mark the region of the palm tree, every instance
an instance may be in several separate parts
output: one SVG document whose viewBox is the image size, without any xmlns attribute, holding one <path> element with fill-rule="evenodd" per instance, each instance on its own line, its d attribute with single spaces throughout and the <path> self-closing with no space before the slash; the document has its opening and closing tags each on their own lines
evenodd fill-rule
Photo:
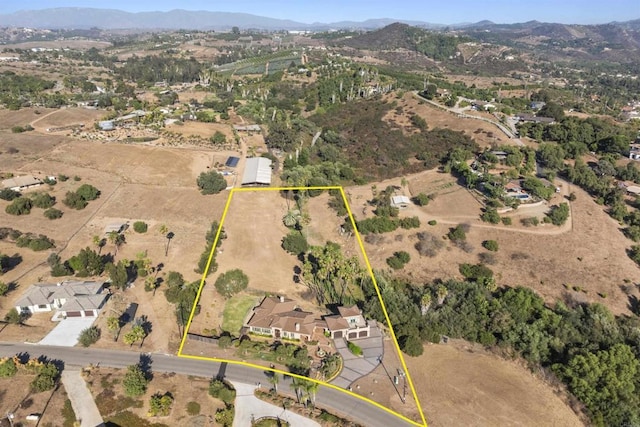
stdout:
<svg viewBox="0 0 640 427">
<path fill-rule="evenodd" d="M 311 400 L 312 405 L 315 409 L 315 402 L 316 394 L 318 390 L 319 386 L 319 383 L 314 381 L 305 380 L 304 383 L 304 389 L 307 395 Z"/>
<path fill-rule="evenodd" d="M 431 294 L 428 292 L 421 297 L 421 313 L 422 315 L 426 315 L 430 307 L 432 302 L 432 298 Z"/>
<path fill-rule="evenodd" d="M 104 247 L 105 243 L 105 239 L 97 235 L 94 235 L 93 238 L 93 244 L 98 247 L 99 251 L 98 254 L 102 253 L 101 252 L 102 247 Z"/>
<path fill-rule="evenodd" d="M 299 223 L 301 217 L 300 215 L 300 211 L 298 210 L 288 210 L 284 217 L 283 218 L 283 222 L 286 227 L 291 228 L 296 227 Z"/>
<path fill-rule="evenodd" d="M 168 254 L 168 251 L 170 243 L 170 242 L 175 235 L 173 232 L 169 232 L 166 234 L 167 242 L 165 252 L 165 256 L 169 255 Z"/>
<path fill-rule="evenodd" d="M 115 254 L 113 255 L 117 255 L 117 252 L 120 246 L 125 243 L 125 236 L 115 231 L 112 231 L 108 233 L 108 238 L 110 242 L 114 245 L 115 249 Z"/>
<path fill-rule="evenodd" d="M 120 332 L 121 326 L 120 320 L 116 317 L 114 316 L 109 316 L 107 319 L 107 327 L 114 335 L 114 341 L 117 341 Z"/>
<path fill-rule="evenodd" d="M 279 374 L 276 372 L 272 372 L 272 373 L 268 378 L 269 383 L 273 385 L 274 392 L 277 393 L 277 388 L 280 378 Z"/>
<path fill-rule="evenodd" d="M 438 305 L 441 305 L 444 301 L 448 294 L 448 292 L 447 288 L 443 285 L 439 285 L 437 289 L 437 297 Z"/>
<path fill-rule="evenodd" d="M 301 391 L 303 388 L 303 380 L 296 377 L 292 377 L 292 382 L 290 386 L 294 391 L 296 395 L 297 401 L 297 403 L 300 403 L 302 394 Z"/>
</svg>

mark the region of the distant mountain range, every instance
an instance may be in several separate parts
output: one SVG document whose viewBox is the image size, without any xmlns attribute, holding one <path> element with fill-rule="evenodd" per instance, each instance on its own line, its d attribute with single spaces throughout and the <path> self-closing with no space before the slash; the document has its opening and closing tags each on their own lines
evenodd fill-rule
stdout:
<svg viewBox="0 0 640 427">
<path fill-rule="evenodd" d="M 319 31 L 333 29 L 361 29 L 365 30 L 382 28 L 395 22 L 400 22 L 410 25 L 430 29 L 490 29 L 515 30 L 542 23 L 534 21 L 522 24 L 495 24 L 490 21 L 449 25 L 430 23 L 421 21 L 401 20 L 384 18 L 361 21 L 345 21 L 330 23 L 306 23 L 260 16 L 244 13 L 174 10 L 166 12 L 143 12 L 133 13 L 111 9 L 65 7 L 39 10 L 20 11 L 10 14 L 0 14 L 0 27 L 23 27 L 45 29 L 79 29 L 98 28 L 107 30 L 114 29 L 137 29 L 148 30 L 152 29 L 219 30 L 229 30 L 234 26 L 243 29 L 278 30 L 310 30 Z M 640 30 L 640 19 L 633 21 L 607 24 L 621 27 L 627 30 Z"/>
</svg>

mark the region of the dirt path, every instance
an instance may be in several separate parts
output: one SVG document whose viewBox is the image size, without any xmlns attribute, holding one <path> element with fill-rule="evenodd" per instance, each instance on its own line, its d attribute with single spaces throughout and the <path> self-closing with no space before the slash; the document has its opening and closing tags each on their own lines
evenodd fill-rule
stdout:
<svg viewBox="0 0 640 427">
<path fill-rule="evenodd" d="M 30 126 L 35 127 L 34 125 L 38 122 L 50 116 L 59 112 L 59 110 L 55 110 L 41 116 L 34 120 L 30 122 Z"/>
</svg>

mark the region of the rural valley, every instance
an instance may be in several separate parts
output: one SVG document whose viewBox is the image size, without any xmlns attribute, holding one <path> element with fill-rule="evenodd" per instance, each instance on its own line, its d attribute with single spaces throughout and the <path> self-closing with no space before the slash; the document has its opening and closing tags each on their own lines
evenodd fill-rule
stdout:
<svg viewBox="0 0 640 427">
<path fill-rule="evenodd" d="M 640 425 L 640 20 L 591 25 L 545 23 L 436 25 L 395 22 L 311 24 L 257 17 L 249 21 L 212 12 L 162 11 L 153 17 L 114 10 L 71 8 L 0 15 L 0 418 L 0 426 L 175 426 L 582 425 L 609 426 Z"/>
</svg>

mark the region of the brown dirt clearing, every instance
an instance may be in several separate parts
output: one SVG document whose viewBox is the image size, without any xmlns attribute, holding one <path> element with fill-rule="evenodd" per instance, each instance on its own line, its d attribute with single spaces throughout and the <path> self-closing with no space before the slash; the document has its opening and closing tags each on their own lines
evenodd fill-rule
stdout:
<svg viewBox="0 0 640 427">
<path fill-rule="evenodd" d="M 423 356 L 415 358 L 407 358 L 407 364 L 429 425 L 434 427 L 451 425 L 484 426 L 508 425 L 513 426 L 580 426 L 585 424 L 567 405 L 564 398 L 565 392 L 550 386 L 514 361 L 504 360 L 485 351 L 479 346 L 456 340 L 446 345 L 427 344 Z"/>
</svg>

